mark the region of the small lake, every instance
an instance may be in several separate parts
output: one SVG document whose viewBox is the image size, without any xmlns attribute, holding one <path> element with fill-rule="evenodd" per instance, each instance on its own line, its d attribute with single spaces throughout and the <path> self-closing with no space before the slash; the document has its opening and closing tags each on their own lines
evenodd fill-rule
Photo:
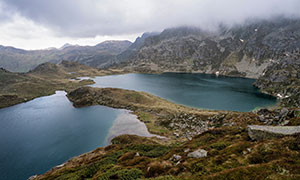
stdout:
<svg viewBox="0 0 300 180">
<path fill-rule="evenodd" d="M 200 74 L 182 73 L 164 73 L 162 74 L 132 74 L 116 75 L 91 78 L 97 83 L 91 86 L 94 87 L 112 87 L 147 92 L 166 99 L 176 103 L 198 108 L 220 110 L 228 110 L 244 112 L 250 111 L 256 108 L 270 106 L 276 104 L 276 98 L 270 96 L 259 92 L 259 90 L 252 85 L 255 81 L 254 79 L 240 78 L 235 78 L 220 76 Z"/>
<path fill-rule="evenodd" d="M 143 136 L 152 136 L 147 130 L 146 126 L 127 110 L 120 110 L 102 106 L 94 106 L 82 108 L 74 108 L 71 102 L 67 99 L 65 91 L 57 91 L 54 95 L 38 98 L 31 101 L 6 108 L 0 109 L 0 180 L 24 180 L 35 174 L 41 174 L 53 167 L 63 163 L 70 158 L 109 144 L 109 140 L 118 135 L 126 133 L 129 134 L 135 134 Z"/>
</svg>

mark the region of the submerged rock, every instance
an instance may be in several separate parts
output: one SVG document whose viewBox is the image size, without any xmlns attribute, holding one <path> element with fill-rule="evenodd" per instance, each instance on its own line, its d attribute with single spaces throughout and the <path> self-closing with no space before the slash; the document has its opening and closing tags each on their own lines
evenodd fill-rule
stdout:
<svg viewBox="0 0 300 180">
<path fill-rule="evenodd" d="M 188 154 L 188 157 L 196 158 L 200 158 L 208 156 L 207 155 L 207 151 L 203 149 L 199 149 L 195 151 Z"/>
<path fill-rule="evenodd" d="M 273 138 L 278 137 L 288 136 L 293 135 L 300 134 L 300 126 L 266 126 L 254 125 L 251 125 L 247 126 L 247 129 L 249 137 L 253 140 L 261 140 Z"/>
</svg>

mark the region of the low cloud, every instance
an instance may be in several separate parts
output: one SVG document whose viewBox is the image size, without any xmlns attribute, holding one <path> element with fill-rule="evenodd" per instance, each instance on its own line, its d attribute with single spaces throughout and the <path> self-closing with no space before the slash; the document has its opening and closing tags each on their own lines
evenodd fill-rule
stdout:
<svg viewBox="0 0 300 180">
<path fill-rule="evenodd" d="M 166 28 L 187 25 L 196 26 L 206 29 L 215 29 L 220 23 L 230 26 L 243 23 L 248 19 L 267 19 L 279 16 L 295 18 L 300 18 L 300 0 L 205 0 L 104 0 L 0 0 L 0 44 L 15 46 L 28 49 L 37 49 L 53 46 L 58 47 L 66 42 L 84 45 L 93 45 L 99 43 L 100 40 L 113 39 L 126 39 L 133 40 L 136 35 L 144 32 L 155 31 L 161 31 Z"/>
<path fill-rule="evenodd" d="M 168 27 L 184 25 L 190 25 L 199 26 L 205 28 L 212 28 L 220 23 L 229 25 L 243 23 L 247 18 L 265 19 L 281 15 L 291 17 L 299 17 L 300 13 L 300 0 L 225 0 L 163 0 L 120 0 L 116 1 L 106 0 L 53 0 L 49 1 L 43 0 L 2 0 L 9 12 L 13 12 L 34 22 L 51 29 L 60 36 L 81 37 L 93 37 L 99 35 L 109 35 L 132 34 L 147 31 L 158 31 Z"/>
</svg>

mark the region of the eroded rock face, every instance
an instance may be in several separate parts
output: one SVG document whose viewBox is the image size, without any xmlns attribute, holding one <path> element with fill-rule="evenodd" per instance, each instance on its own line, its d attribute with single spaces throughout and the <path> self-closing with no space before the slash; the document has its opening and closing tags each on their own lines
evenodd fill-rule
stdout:
<svg viewBox="0 0 300 180">
<path fill-rule="evenodd" d="M 257 87 L 261 89 L 265 92 L 273 95 L 280 99 L 282 105 L 286 107 L 295 107 L 300 108 L 300 70 L 299 72 L 300 66 L 300 53 L 296 52 L 292 55 L 288 55 L 288 57 L 281 58 L 279 62 L 274 63 L 265 70 L 264 75 L 259 78 L 254 84 Z"/>
<path fill-rule="evenodd" d="M 206 157 L 208 152 L 206 150 L 202 149 L 199 149 L 195 151 L 188 154 L 188 157 L 197 158 L 201 158 Z"/>
<path fill-rule="evenodd" d="M 253 140 L 262 140 L 274 138 L 278 137 L 289 136 L 300 134 L 300 126 L 266 126 L 254 125 L 250 125 L 246 127 L 248 128 L 247 129 L 249 137 Z"/>
<path fill-rule="evenodd" d="M 282 109 L 276 109 L 272 110 L 266 109 L 261 109 L 257 112 L 258 116 L 260 122 L 262 122 L 266 125 L 286 125 L 289 123 L 290 119 L 296 117 L 298 110 L 293 110 L 285 108 L 280 108 Z"/>
</svg>

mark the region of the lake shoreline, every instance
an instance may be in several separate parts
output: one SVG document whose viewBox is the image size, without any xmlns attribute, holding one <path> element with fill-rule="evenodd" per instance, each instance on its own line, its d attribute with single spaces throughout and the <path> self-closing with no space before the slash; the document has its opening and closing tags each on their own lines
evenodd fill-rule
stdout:
<svg viewBox="0 0 300 180">
<path fill-rule="evenodd" d="M 73 84 L 72 87 L 67 87 L 70 85 L 64 85 L 59 87 L 49 88 L 52 90 L 45 92 L 30 95 L 30 97 L 22 97 L 21 95 L 15 94 L 1 94 L 0 92 L 0 109 L 22 103 L 27 102 L 36 98 L 47 96 L 55 94 L 56 89 L 57 90 L 63 90 L 68 92 L 76 89 L 76 88 L 88 85 L 92 85 L 96 83 L 94 81 L 90 81 L 94 77 L 98 77 L 114 75 L 137 74 L 151 74 L 153 75 L 158 74 L 169 73 L 192 74 L 199 74 L 217 76 L 214 74 L 198 72 L 183 72 L 179 71 L 179 72 L 175 71 L 155 72 L 147 72 L 131 71 L 119 69 L 109 69 L 107 70 L 102 70 L 98 72 L 96 72 L 88 73 L 84 71 L 82 72 L 74 72 L 71 74 L 68 73 L 66 79 L 64 83 L 69 83 Z M 271 96 L 277 99 L 278 101 L 275 105 L 271 106 L 277 108 L 280 104 L 279 98 L 273 94 L 269 93 L 268 92 L 258 88 L 261 93 Z M 256 80 L 258 79 L 237 76 L 221 75 L 218 76 L 221 77 L 240 78 L 247 79 L 251 79 Z M 81 81 L 75 80 L 81 77 L 89 77 L 86 79 L 82 79 Z M 52 83 L 56 83 L 58 81 L 55 79 L 50 78 L 50 82 L 53 81 Z M 83 75 L 87 75 L 88 74 L 90 76 L 79 76 L 79 74 Z"/>
<path fill-rule="evenodd" d="M 120 109 L 122 112 L 115 120 L 112 127 L 111 127 L 107 136 L 106 139 L 106 140 L 110 146 L 111 142 L 111 140 L 116 137 L 125 134 L 142 136 L 143 137 L 155 137 L 163 139 L 166 138 L 149 132 L 147 127 L 144 122 L 140 121 L 138 118 L 132 111 L 124 109 Z"/>
</svg>

